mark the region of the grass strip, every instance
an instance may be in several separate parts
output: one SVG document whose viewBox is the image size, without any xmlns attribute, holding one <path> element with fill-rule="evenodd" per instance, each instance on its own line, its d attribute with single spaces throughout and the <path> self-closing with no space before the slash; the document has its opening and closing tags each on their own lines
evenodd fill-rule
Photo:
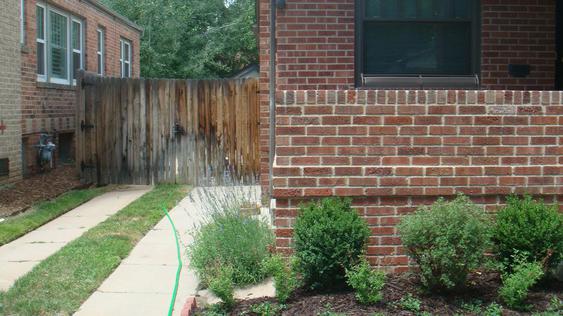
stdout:
<svg viewBox="0 0 563 316">
<path fill-rule="evenodd" d="M 169 209 L 173 208 L 181 198 L 185 197 L 188 190 L 187 186 L 173 185 L 160 185 L 127 206 L 103 222 L 93 228 L 42 262 L 30 272 L 20 279 L 6 292 L 0 292 L 0 315 L 69 315 L 76 311 L 81 305 L 101 284 L 130 252 L 137 243 L 164 215 L 161 208 L 165 207 Z"/>
<path fill-rule="evenodd" d="M 75 190 L 67 192 L 52 200 L 38 203 L 37 205 L 32 206 L 30 210 L 20 215 L 9 218 L 0 224 L 0 246 L 4 245 L 49 222 L 97 196 L 108 191 L 107 187 L 79 190 Z"/>
</svg>

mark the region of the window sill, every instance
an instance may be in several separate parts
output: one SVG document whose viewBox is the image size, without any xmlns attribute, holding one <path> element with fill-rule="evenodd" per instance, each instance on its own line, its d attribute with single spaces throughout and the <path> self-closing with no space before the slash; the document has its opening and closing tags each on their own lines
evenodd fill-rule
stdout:
<svg viewBox="0 0 563 316">
<path fill-rule="evenodd" d="M 479 90 L 480 84 L 478 76 L 384 76 L 362 75 L 361 88 L 372 89 L 414 89 L 418 90 L 455 89 L 464 89 Z"/>
<path fill-rule="evenodd" d="M 75 85 L 63 84 L 51 83 L 47 82 L 37 81 L 37 87 L 40 88 L 54 89 L 61 90 L 66 90 L 73 91 L 77 88 L 76 87 Z"/>
</svg>

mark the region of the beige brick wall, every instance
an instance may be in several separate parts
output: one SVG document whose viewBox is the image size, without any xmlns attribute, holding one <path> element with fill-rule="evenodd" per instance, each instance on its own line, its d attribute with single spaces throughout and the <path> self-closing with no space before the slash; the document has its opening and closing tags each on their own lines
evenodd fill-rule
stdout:
<svg viewBox="0 0 563 316">
<path fill-rule="evenodd" d="M 0 177 L 0 184 L 14 181 L 21 178 L 21 105 L 20 99 L 21 79 L 21 56 L 19 39 L 20 35 L 19 23 L 20 9 L 20 0 L 5 0 L 0 11 L 0 120 L 0 159 L 8 158 L 10 162 L 10 172 L 9 177 Z"/>
</svg>

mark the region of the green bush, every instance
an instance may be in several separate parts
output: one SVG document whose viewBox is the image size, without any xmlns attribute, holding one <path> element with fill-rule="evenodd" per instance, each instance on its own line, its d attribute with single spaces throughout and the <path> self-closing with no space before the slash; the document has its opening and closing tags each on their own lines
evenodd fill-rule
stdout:
<svg viewBox="0 0 563 316">
<path fill-rule="evenodd" d="M 374 304 L 382 300 L 383 296 L 381 292 L 385 284 L 385 273 L 371 268 L 367 260 L 362 260 L 361 262 L 346 272 L 347 284 L 354 289 L 356 298 L 359 303 L 367 305 L 370 304 Z"/>
<path fill-rule="evenodd" d="M 350 199 L 329 198 L 303 206 L 294 226 L 294 246 L 296 261 L 296 270 L 301 275 L 306 286 L 312 289 L 325 288 L 331 288 L 345 285 L 345 271 L 351 268 L 357 263 L 360 256 L 364 251 L 370 232 L 366 222 L 351 208 L 351 203 Z"/>
<path fill-rule="evenodd" d="M 500 210 L 496 217 L 496 225 L 493 238 L 499 259 L 510 267 L 514 263 L 512 259 L 516 253 L 526 254 L 526 261 L 543 261 L 546 257 L 551 252 L 550 264 L 555 265 L 563 259 L 563 215 L 559 213 L 556 206 L 547 206 L 541 201 L 535 201 L 531 196 L 527 195 L 521 199 L 515 195 L 508 198 L 506 207 Z"/>
<path fill-rule="evenodd" d="M 277 300 L 281 303 L 285 303 L 290 296 L 293 292 L 299 285 L 299 281 L 295 274 L 291 268 L 281 256 L 276 255 L 264 260 L 263 267 L 268 275 L 272 275 L 274 279 L 274 284 L 276 292 L 276 296 Z"/>
<path fill-rule="evenodd" d="M 440 199 L 430 207 L 423 207 L 411 215 L 405 216 L 398 226 L 403 243 L 408 253 L 418 264 L 420 268 L 422 282 L 426 287 L 437 290 L 451 290 L 464 285 L 469 271 L 479 266 L 484 258 L 484 253 L 490 244 L 490 228 L 488 218 L 483 210 L 474 204 L 465 196 L 459 195 L 456 199 L 450 202 Z"/>
<path fill-rule="evenodd" d="M 217 267 L 232 266 L 232 280 L 235 285 L 246 285 L 256 283 L 264 279 L 266 275 L 261 267 L 262 261 L 270 255 L 268 247 L 273 244 L 273 234 L 267 225 L 259 220 L 241 215 L 235 210 L 214 214 L 209 222 L 201 227 L 194 235 L 194 241 L 189 250 L 190 262 L 205 286 L 209 284 L 212 278 L 216 277 Z"/>
<path fill-rule="evenodd" d="M 405 297 L 401 298 L 402 299 L 398 302 L 398 306 L 405 310 L 413 312 L 419 312 L 421 308 L 421 301 L 417 298 L 412 295 L 412 294 L 408 293 Z"/>
<path fill-rule="evenodd" d="M 220 268 L 216 274 L 209 281 L 209 288 L 213 294 L 214 294 L 220 299 L 221 299 L 225 307 L 229 308 L 235 304 L 234 296 L 233 273 L 233 268 L 230 266 L 225 266 Z"/>
<path fill-rule="evenodd" d="M 499 291 L 499 295 L 509 307 L 517 309 L 525 309 L 524 301 L 528 294 L 529 289 L 542 277 L 544 272 L 540 263 L 536 262 L 526 262 L 524 258 L 520 257 L 515 259 L 512 268 L 513 272 L 509 274 L 503 275 L 503 284 Z"/>
</svg>

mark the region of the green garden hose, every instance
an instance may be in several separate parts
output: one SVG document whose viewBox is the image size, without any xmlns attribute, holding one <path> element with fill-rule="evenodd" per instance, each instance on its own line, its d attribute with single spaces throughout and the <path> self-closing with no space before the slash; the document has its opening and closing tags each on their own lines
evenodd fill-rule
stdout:
<svg viewBox="0 0 563 316">
<path fill-rule="evenodd" d="M 175 282 L 171 301 L 170 302 L 168 313 L 168 316 L 171 316 L 173 312 L 176 299 L 179 282 L 180 275 L 182 267 L 182 264 L 180 248 L 178 237 L 178 234 L 173 221 L 169 215 L 168 211 L 167 211 L 166 207 L 163 206 L 162 208 L 172 227 L 174 234 L 176 246 L 178 263 L 178 267 L 176 273 Z"/>
</svg>

